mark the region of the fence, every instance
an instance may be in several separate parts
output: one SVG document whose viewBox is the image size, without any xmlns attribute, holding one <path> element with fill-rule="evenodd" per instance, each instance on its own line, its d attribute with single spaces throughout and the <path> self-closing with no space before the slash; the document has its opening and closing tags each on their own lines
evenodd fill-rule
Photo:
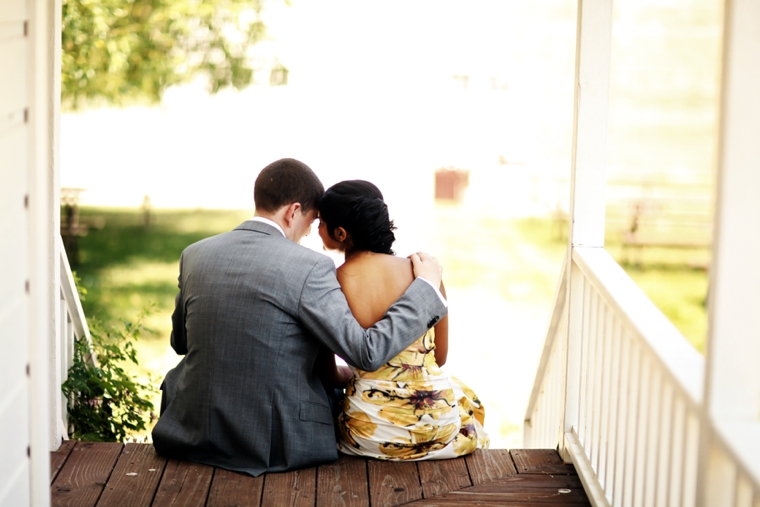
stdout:
<svg viewBox="0 0 760 507">
<path fill-rule="evenodd" d="M 547 338 L 526 416 L 525 427 L 525 447 L 564 447 L 568 458 L 574 462 L 593 505 L 630 506 L 693 506 L 702 498 L 704 505 L 739 506 L 760 506 L 758 478 L 736 453 L 737 444 L 731 445 L 723 435 L 736 439 L 734 431 L 726 432 L 710 422 L 703 409 L 702 394 L 704 387 L 705 361 L 643 293 L 603 248 L 577 247 L 573 249 L 570 271 L 570 287 L 566 287 L 567 272 L 563 269 Z M 576 326 L 570 315 L 578 315 Z"/>
</svg>

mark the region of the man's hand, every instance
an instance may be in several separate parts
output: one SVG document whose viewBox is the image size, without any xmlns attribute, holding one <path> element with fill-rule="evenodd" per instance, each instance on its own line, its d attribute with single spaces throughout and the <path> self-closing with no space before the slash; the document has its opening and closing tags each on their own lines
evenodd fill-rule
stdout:
<svg viewBox="0 0 760 507">
<path fill-rule="evenodd" d="M 420 277 L 424 278 L 436 287 L 440 286 L 442 278 L 442 274 L 443 268 L 438 262 L 436 258 L 424 252 L 418 252 L 409 256 L 413 266 L 413 271 L 415 278 Z"/>
</svg>

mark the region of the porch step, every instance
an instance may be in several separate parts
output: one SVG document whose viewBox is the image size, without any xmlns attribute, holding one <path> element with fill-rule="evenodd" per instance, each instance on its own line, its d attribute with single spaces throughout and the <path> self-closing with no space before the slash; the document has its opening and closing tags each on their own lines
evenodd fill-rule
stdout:
<svg viewBox="0 0 760 507">
<path fill-rule="evenodd" d="M 53 506 L 75 505 L 87 507 L 102 506 L 252 506 L 257 507 L 302 506 L 391 507 L 401 505 L 422 506 L 485 505 L 555 505 L 586 506 L 590 505 L 573 466 L 564 464 L 555 450 L 496 450 L 478 451 L 460 459 L 422 462 L 391 462 L 343 456 L 335 463 L 291 472 L 266 474 L 257 478 L 191 462 L 165 458 L 158 455 L 150 444 L 97 443 L 66 441 L 58 451 L 51 453 L 51 497 Z"/>
</svg>

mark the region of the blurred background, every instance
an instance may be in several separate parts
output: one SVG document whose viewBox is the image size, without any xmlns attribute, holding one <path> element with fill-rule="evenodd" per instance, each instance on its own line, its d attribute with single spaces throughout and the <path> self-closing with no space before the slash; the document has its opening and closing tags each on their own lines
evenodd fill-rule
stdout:
<svg viewBox="0 0 760 507">
<path fill-rule="evenodd" d="M 450 307 L 450 351 L 445 370 L 467 382 L 484 401 L 492 447 L 521 447 L 524 413 L 541 351 L 566 246 L 573 111 L 576 4 L 573 0 L 414 1 L 270 0 L 260 5 L 255 17 L 264 27 L 243 57 L 252 70 L 249 86 L 224 87 L 200 72 L 163 88 L 154 101 L 94 99 L 70 102 L 61 119 L 62 230 L 73 266 L 88 292 L 84 312 L 104 322 L 132 319 L 144 306 L 156 305 L 147 323 L 154 332 L 139 341 L 139 375 L 159 381 L 179 359 L 168 345 L 180 251 L 194 241 L 232 229 L 253 214 L 252 187 L 259 170 L 280 157 L 295 157 L 311 166 L 327 186 L 344 179 L 367 179 L 380 186 L 398 228 L 395 252 L 404 256 L 419 249 L 431 252 L 442 262 Z M 607 249 L 698 350 L 704 351 L 717 90 L 722 16 L 718 0 L 615 0 L 608 146 Z M 301 244 L 323 251 L 315 230 Z"/>
</svg>

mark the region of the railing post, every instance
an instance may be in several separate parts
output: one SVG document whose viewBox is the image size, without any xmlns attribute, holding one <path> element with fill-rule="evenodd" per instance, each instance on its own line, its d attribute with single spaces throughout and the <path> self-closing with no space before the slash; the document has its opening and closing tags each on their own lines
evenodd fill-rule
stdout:
<svg viewBox="0 0 760 507">
<path fill-rule="evenodd" d="M 724 39 L 718 147 L 714 238 L 708 302 L 709 310 L 704 399 L 705 403 L 700 466 L 700 483 L 704 488 L 700 496 L 700 505 L 718 505 L 709 502 L 733 495 L 733 486 L 720 482 L 720 477 L 725 474 L 720 453 L 713 448 L 716 437 L 711 430 L 715 423 L 744 424 L 760 426 L 760 320 L 756 317 L 760 304 L 760 167 L 760 17 L 760 3 L 756 0 L 726 0 L 724 11 Z M 748 451 L 756 455 L 760 450 L 756 448 Z"/>
<path fill-rule="evenodd" d="M 574 123 L 570 207 L 569 242 L 567 268 L 568 333 L 560 343 L 561 351 L 566 357 L 564 410 L 562 416 L 563 435 L 569 433 L 578 423 L 580 396 L 581 335 L 583 322 L 583 278 L 572 262 L 573 249 L 577 246 L 604 247 L 604 237 L 606 166 L 606 155 L 612 14 L 612 0 L 578 0 L 577 21 Z M 559 450 L 566 462 L 570 460 L 566 439 L 560 438 Z"/>
</svg>

